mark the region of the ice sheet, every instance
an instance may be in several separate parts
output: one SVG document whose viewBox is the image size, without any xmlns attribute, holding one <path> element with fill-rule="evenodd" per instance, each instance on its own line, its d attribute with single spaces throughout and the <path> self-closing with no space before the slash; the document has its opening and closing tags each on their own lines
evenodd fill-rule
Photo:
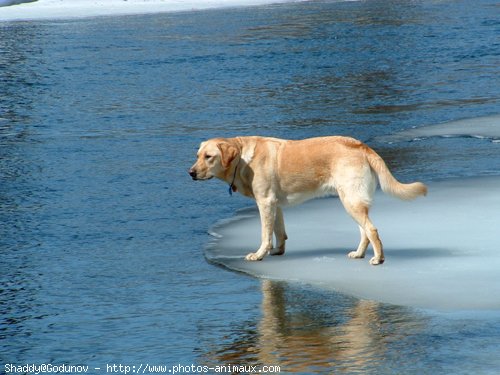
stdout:
<svg viewBox="0 0 500 375">
<path fill-rule="evenodd" d="M 0 0 L 0 7 L 8 6 L 13 5 L 24 3 L 33 2 L 38 0 Z"/>
<path fill-rule="evenodd" d="M 392 142 L 411 141 L 434 137 L 465 137 L 486 138 L 496 142 L 500 141 L 500 115 L 488 116 L 468 119 L 464 119 L 447 122 L 441 124 L 419 127 L 402 131 L 389 135 L 375 138 L 379 141 Z"/>
<path fill-rule="evenodd" d="M 500 176 L 462 180 L 448 180 L 429 184 L 429 196 L 410 202 L 404 202 L 377 191 L 371 214 L 385 247 L 386 262 L 379 266 L 371 266 L 368 262 L 372 252 L 370 247 L 364 260 L 347 259 L 346 253 L 356 248 L 359 236 L 357 226 L 345 212 L 338 199 L 330 198 L 312 201 L 300 206 L 285 209 L 285 220 L 289 237 L 285 256 L 269 256 L 260 262 L 248 262 L 243 259 L 246 253 L 258 247 L 260 236 L 260 223 L 256 212 L 243 211 L 234 220 L 224 222 L 213 228 L 215 238 L 205 253 L 209 260 L 234 270 L 265 278 L 297 281 L 315 284 L 361 298 L 395 304 L 442 311 L 459 310 L 500 309 L 500 253 L 497 248 L 500 238 Z"/>
<path fill-rule="evenodd" d="M 246 6 L 250 6 L 291 2 L 295 2 L 298 0 L 179 0 L 37 0 L 39 1 L 7 7 L 0 8 L 0 21 L 34 20 L 37 19 L 64 19 L 116 15 L 141 14 L 197 10 L 227 7 Z"/>
</svg>

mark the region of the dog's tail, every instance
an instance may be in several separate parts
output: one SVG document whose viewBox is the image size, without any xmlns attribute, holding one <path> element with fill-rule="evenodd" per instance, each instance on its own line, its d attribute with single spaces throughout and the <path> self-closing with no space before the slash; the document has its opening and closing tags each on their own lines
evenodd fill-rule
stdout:
<svg viewBox="0 0 500 375">
<path fill-rule="evenodd" d="M 426 185 L 420 182 L 416 182 L 407 184 L 403 184 L 396 180 L 389 170 L 384 161 L 375 151 L 368 147 L 366 147 L 366 156 L 370 166 L 377 175 L 381 187 L 384 192 L 404 200 L 411 200 L 416 198 L 419 196 L 425 196 L 427 193 L 427 189 Z"/>
</svg>

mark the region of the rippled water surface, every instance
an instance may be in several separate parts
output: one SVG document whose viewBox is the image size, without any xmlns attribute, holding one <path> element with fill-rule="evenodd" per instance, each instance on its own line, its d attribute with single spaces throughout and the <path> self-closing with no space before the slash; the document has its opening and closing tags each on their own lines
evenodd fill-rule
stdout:
<svg viewBox="0 0 500 375">
<path fill-rule="evenodd" d="M 322 373 L 491 374 L 499 372 L 500 318 L 499 312 L 444 314 L 364 301 L 299 284 L 255 279 L 208 264 L 203 257 L 210 226 L 252 203 L 236 195 L 230 198 L 222 182 L 193 183 L 187 174 L 200 141 L 208 137 L 257 134 L 293 138 L 343 133 L 365 140 L 385 157 L 398 178 L 429 180 L 500 174 L 500 144 L 486 139 L 433 137 L 419 142 L 383 143 L 376 138 L 416 126 L 500 114 L 500 8 L 496 1 L 474 1 L 387 1 L 345 2 L 315 1 L 285 5 L 159 15 L 0 24 L 0 283 L 0 365 L 33 363 L 80 364 L 103 368 L 108 364 L 216 365 L 221 364 L 280 365 L 282 372 Z"/>
</svg>

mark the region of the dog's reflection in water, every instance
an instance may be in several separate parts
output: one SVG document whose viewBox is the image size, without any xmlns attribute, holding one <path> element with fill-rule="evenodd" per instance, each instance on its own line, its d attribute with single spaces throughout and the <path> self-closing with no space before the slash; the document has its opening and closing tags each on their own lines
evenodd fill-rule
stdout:
<svg viewBox="0 0 500 375">
<path fill-rule="evenodd" d="M 283 286 L 264 279 L 262 286 L 263 296 L 262 311 L 263 315 L 259 327 L 259 361 L 263 363 L 280 363 L 287 368 L 294 371 L 309 371 L 311 367 L 325 369 L 345 363 L 350 367 L 362 368 L 366 365 L 365 361 L 369 361 L 383 353 L 383 344 L 376 342 L 376 337 L 373 333 L 378 317 L 378 303 L 371 301 L 358 301 L 350 310 L 346 321 L 330 326 L 315 322 L 314 317 L 300 314 L 287 320 L 286 305 L 283 300 Z"/>
<path fill-rule="evenodd" d="M 295 292 L 287 283 L 266 280 L 262 280 L 262 317 L 253 330 L 248 328 L 239 331 L 238 338 L 209 357 L 212 362 L 237 364 L 246 363 L 265 365 L 279 365 L 284 372 L 319 373 L 346 373 L 377 368 L 387 350 L 387 342 L 396 342 L 406 334 L 422 329 L 419 320 L 411 319 L 411 324 L 404 318 L 405 308 L 385 305 L 372 301 L 360 300 L 336 295 L 333 301 L 334 305 L 320 293 Z"/>
</svg>

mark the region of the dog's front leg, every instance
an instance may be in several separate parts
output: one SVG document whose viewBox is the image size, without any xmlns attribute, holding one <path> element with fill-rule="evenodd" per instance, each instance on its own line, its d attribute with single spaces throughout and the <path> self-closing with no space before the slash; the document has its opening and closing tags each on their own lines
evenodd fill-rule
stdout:
<svg viewBox="0 0 500 375">
<path fill-rule="evenodd" d="M 283 214 L 282 209 L 278 206 L 276 210 L 274 229 L 274 233 L 276 240 L 276 247 L 269 253 L 272 255 L 283 255 L 285 252 L 285 243 L 288 238 L 285 229 Z"/>
<path fill-rule="evenodd" d="M 245 260 L 253 261 L 262 260 L 270 251 L 273 247 L 273 242 L 272 244 L 274 225 L 276 216 L 277 204 L 275 199 L 266 198 L 257 200 L 257 203 L 260 215 L 261 223 L 261 245 L 259 249 L 254 253 L 250 253 L 246 256 Z"/>
</svg>

